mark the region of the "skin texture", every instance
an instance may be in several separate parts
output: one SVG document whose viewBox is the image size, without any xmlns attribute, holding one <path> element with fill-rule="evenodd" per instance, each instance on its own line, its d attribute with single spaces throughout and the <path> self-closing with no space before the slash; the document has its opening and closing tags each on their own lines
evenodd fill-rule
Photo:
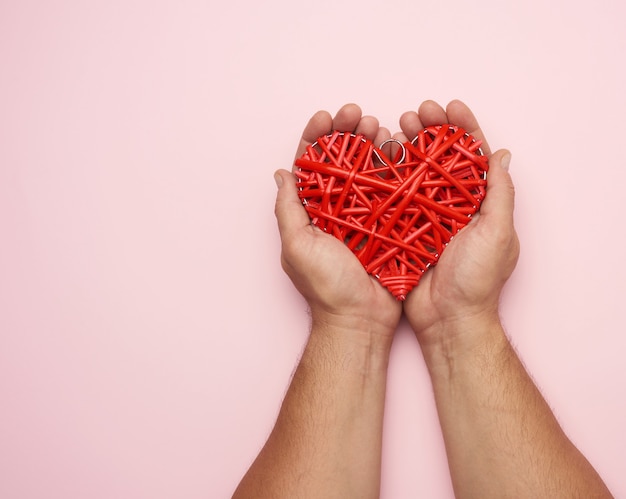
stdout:
<svg viewBox="0 0 626 499">
<path fill-rule="evenodd" d="M 455 493 L 458 498 L 612 497 L 595 470 L 567 438 L 507 340 L 499 318 L 498 307 L 502 288 L 514 269 L 520 251 L 513 223 L 514 189 L 508 170 L 511 155 L 505 149 L 492 153 L 485 141 L 482 148 L 489 157 L 488 190 L 479 215 L 449 244 L 436 266 L 427 272 L 402 304 L 367 274 L 354 255 L 340 241 L 312 226 L 298 196 L 294 175 L 282 169 L 275 174 L 278 190 L 275 210 L 281 237 L 283 268 L 310 306 L 311 332 L 270 437 L 237 488 L 234 498 L 375 498 L 379 496 L 382 432 L 387 367 L 393 335 L 403 311 L 414 330 L 430 373 Z M 314 114 L 305 129 L 295 157 L 301 156 L 306 145 L 334 129 L 362 133 L 379 144 L 391 136 L 373 117 L 362 116 L 359 106 L 347 104 L 333 117 L 324 110 Z M 417 110 L 402 114 L 397 140 L 411 139 L 425 126 L 453 122 L 481 140 L 485 138 L 469 107 L 457 100 L 445 108 L 427 100 Z"/>
<path fill-rule="evenodd" d="M 371 277 L 342 242 L 312 226 L 297 194 L 295 178 L 289 171 L 281 170 L 276 175 L 278 190 L 275 210 L 282 242 L 282 266 L 309 305 L 312 320 L 310 336 L 283 403 L 274 429 L 264 447 L 235 492 L 234 498 L 377 498 L 380 487 L 382 429 L 387 370 L 391 342 L 402 312 L 401 304 Z M 362 117 L 359 106 L 345 105 L 333 119 L 327 112 L 316 112 L 305 129 L 295 157 L 300 156 L 307 145 L 333 129 L 362 133 L 377 143 L 389 137 L 389 132 L 380 128 L 375 117 Z"/>
</svg>

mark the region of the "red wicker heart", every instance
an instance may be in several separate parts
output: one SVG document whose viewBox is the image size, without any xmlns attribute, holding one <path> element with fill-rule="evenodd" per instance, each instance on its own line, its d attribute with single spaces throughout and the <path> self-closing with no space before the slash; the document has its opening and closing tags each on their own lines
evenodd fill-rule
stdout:
<svg viewBox="0 0 626 499">
<path fill-rule="evenodd" d="M 393 162 L 363 136 L 338 132 L 319 138 L 296 162 L 300 196 L 313 223 L 344 242 L 357 256 L 369 274 L 373 275 L 399 300 L 403 300 L 428 268 L 436 264 L 446 245 L 470 220 L 471 216 L 478 210 L 486 192 L 487 159 L 480 149 L 480 143 L 462 129 L 453 125 L 426 127 L 412 142 L 403 143 Z"/>
</svg>

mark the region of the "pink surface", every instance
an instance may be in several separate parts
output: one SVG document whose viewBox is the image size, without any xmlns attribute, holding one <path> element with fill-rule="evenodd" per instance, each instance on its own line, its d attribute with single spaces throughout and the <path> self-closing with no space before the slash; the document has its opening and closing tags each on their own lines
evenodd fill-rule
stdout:
<svg viewBox="0 0 626 499">
<path fill-rule="evenodd" d="M 517 221 L 523 256 L 504 296 L 503 319 L 517 349 L 569 435 L 594 464 L 616 496 L 625 497 L 626 344 L 623 313 L 626 290 L 622 206 L 626 184 L 626 170 L 621 151 L 625 135 L 626 93 L 624 14 L 623 2 L 460 2 L 370 1 L 322 2 L 79 1 L 59 0 L 47 2 L 2 2 L 0 12 L 0 496 L 8 498 L 228 498 L 268 434 L 307 331 L 305 305 L 280 269 L 278 236 L 273 216 L 274 169 L 289 166 L 302 127 L 314 111 L 354 101 L 395 131 L 399 115 L 428 97 L 443 102 L 460 97 L 474 108 L 493 147 L 508 147 L 513 153 L 512 171 L 517 188 Z M 382 498 L 453 497 L 429 382 L 417 344 L 403 322 L 392 351 L 385 428 Z"/>
</svg>

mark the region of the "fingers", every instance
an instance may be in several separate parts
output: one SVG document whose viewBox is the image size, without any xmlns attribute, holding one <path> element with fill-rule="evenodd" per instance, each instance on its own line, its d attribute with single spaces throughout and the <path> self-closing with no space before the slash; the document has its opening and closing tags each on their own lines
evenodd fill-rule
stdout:
<svg viewBox="0 0 626 499">
<path fill-rule="evenodd" d="M 315 142 L 320 137 L 328 134 L 335 130 L 346 132 L 352 132 L 363 135 L 369 139 L 374 141 L 385 135 L 385 131 L 381 132 L 378 119 L 372 116 L 362 116 L 361 108 L 355 104 L 347 104 L 340 108 L 334 118 L 326 111 L 319 111 L 312 116 L 304 129 L 297 149 L 295 158 L 302 156 L 308 146 Z M 277 195 L 275 210 L 281 236 L 290 231 L 308 225 L 310 220 L 297 194 L 296 178 L 286 170 L 280 170 L 275 173 L 275 178 L 279 189 Z M 386 132 L 388 138 L 390 132 Z"/>
<path fill-rule="evenodd" d="M 333 120 L 333 129 L 340 131 L 355 131 L 362 117 L 362 112 L 359 106 L 355 104 L 346 104 L 338 111 Z"/>
<path fill-rule="evenodd" d="M 363 135 L 369 139 L 374 140 L 379 128 L 379 122 L 374 116 L 362 116 L 362 112 L 359 106 L 355 104 L 345 104 L 337 113 L 334 118 L 326 111 L 319 111 L 312 116 L 304 130 L 296 152 L 296 158 L 300 157 L 305 151 L 307 146 L 313 143 L 321 136 L 329 134 L 334 130 L 345 132 L 352 132 Z"/>
<path fill-rule="evenodd" d="M 383 127 L 379 127 L 379 128 L 375 136 L 373 141 L 376 146 L 379 147 L 381 143 L 391 138 L 391 136 L 390 132 L 387 128 Z"/>
<path fill-rule="evenodd" d="M 417 112 L 413 111 L 409 111 L 402 114 L 399 121 L 402 132 L 407 137 L 411 140 L 416 137 L 419 132 L 424 128 L 424 126 Z"/>
<path fill-rule="evenodd" d="M 445 110 L 437 103 L 431 100 L 427 100 L 422 103 L 418 109 L 418 113 L 425 128 L 426 127 L 434 125 L 438 125 L 450 122 Z"/>
<path fill-rule="evenodd" d="M 469 107 L 459 100 L 452 100 L 445 109 L 432 100 L 426 100 L 419 107 L 418 112 L 410 111 L 403 114 L 400 119 L 401 132 L 395 133 L 392 138 L 402 143 L 413 139 L 424 128 L 428 126 L 450 123 L 460 126 L 482 143 L 481 147 L 485 154 L 490 155 L 490 150 L 477 120 Z M 309 145 L 316 141 L 319 137 L 330 133 L 334 130 L 362 134 L 378 145 L 392 137 L 388 129 L 380 127 L 378 120 L 371 116 L 362 116 L 361 108 L 355 104 L 345 104 L 333 118 L 327 111 L 319 111 L 313 115 L 304 129 L 296 154 L 296 158 L 300 157 Z M 488 190 L 490 201 L 485 200 L 481 211 L 484 216 L 491 211 L 491 206 L 502 204 L 506 210 L 496 209 L 500 217 L 512 213 L 513 197 L 513 186 L 509 175 L 501 165 L 502 159 L 511 155 L 506 151 L 498 151 L 490 160 L 490 166 Z M 296 225 L 300 227 L 309 223 L 309 219 L 297 195 L 297 189 L 294 176 L 283 170 L 279 170 L 276 177 L 281 184 L 276 200 L 276 213 L 280 226 L 291 227 Z M 395 144 L 388 144 L 391 156 L 394 152 Z"/>
<path fill-rule="evenodd" d="M 445 110 L 438 104 L 431 100 L 427 100 L 420 105 L 418 112 L 410 111 L 403 114 L 400 119 L 400 127 L 405 136 L 411 140 L 425 127 L 447 123 L 454 124 L 464 129 L 478 140 L 482 141 L 481 147 L 486 155 L 492 154 L 477 120 L 469 107 L 459 100 L 454 100 L 450 102 Z"/>
<path fill-rule="evenodd" d="M 477 120 L 469 107 L 459 100 L 452 100 L 447 107 L 447 117 L 450 123 L 454 124 L 464 129 L 476 139 L 482 141 L 481 148 L 486 155 L 490 155 L 491 151 Z"/>
<path fill-rule="evenodd" d="M 402 132 L 396 132 L 393 136 L 392 138 L 397 141 L 401 143 L 404 143 L 408 141 L 409 140 L 406 135 Z"/>
<path fill-rule="evenodd" d="M 275 214 L 277 219 L 280 235 L 283 240 L 291 234 L 310 224 L 310 219 L 298 195 L 295 175 L 285 170 L 278 170 L 274 175 L 278 189 L 275 206 Z"/>
<path fill-rule="evenodd" d="M 474 136 L 480 129 L 478 122 L 474 115 L 467 105 L 459 100 L 453 100 L 447 105 L 446 112 L 448 118 L 451 122 L 460 126 Z M 485 137 L 480 137 L 481 141 Z"/>
<path fill-rule="evenodd" d="M 360 134 L 371 140 L 375 140 L 380 128 L 378 119 L 372 116 L 365 116 L 360 119 L 360 121 L 354 129 L 355 134 Z M 353 129 L 347 129 L 343 130 L 336 126 L 336 130 L 348 131 Z"/>
<path fill-rule="evenodd" d="M 300 157 L 305 151 L 307 147 L 314 142 L 317 138 L 330 132 L 333 127 L 333 121 L 331 115 L 326 111 L 319 111 L 311 117 L 304 130 L 296 152 L 296 158 Z"/>
<path fill-rule="evenodd" d="M 489 164 L 489 170 L 487 176 L 487 194 L 480 210 L 480 218 L 485 217 L 506 225 L 513 223 L 514 196 L 515 195 L 514 186 L 510 175 L 508 172 L 508 167 L 511 157 L 510 151 L 504 150 L 498 150 L 490 157 Z"/>
</svg>

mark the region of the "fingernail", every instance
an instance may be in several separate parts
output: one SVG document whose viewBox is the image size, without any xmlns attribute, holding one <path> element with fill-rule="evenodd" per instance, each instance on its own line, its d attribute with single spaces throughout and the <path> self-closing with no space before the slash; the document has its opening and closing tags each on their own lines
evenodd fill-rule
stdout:
<svg viewBox="0 0 626 499">
<path fill-rule="evenodd" d="M 281 187 L 283 183 L 283 179 L 282 178 L 278 172 L 274 173 L 274 179 L 277 187 L 279 188 Z"/>
<path fill-rule="evenodd" d="M 511 159 L 511 154 L 507 152 L 507 153 L 502 156 L 501 161 L 501 166 L 506 172 L 507 170 L 508 172 Z"/>
</svg>

